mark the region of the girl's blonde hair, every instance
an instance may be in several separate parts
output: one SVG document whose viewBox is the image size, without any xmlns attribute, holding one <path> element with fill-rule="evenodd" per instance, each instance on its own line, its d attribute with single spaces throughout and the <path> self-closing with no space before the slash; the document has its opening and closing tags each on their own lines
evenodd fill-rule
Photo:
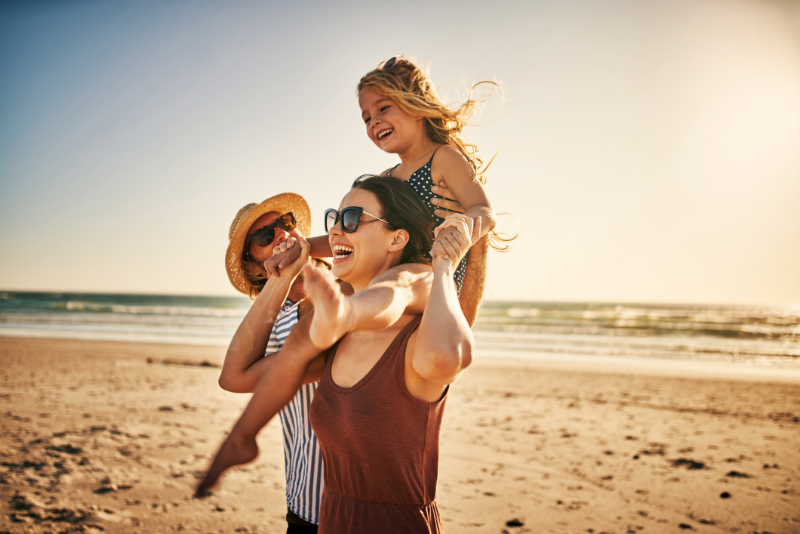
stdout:
<svg viewBox="0 0 800 534">
<path fill-rule="evenodd" d="M 463 130 L 475 112 L 478 104 L 486 101 L 502 90 L 499 84 L 493 81 L 481 81 L 472 85 L 465 101 L 455 110 L 449 109 L 439 97 L 435 87 L 426 74 L 412 62 L 396 55 L 362 77 L 357 87 L 357 94 L 364 90 L 368 90 L 380 95 L 389 97 L 407 114 L 426 118 L 426 132 L 433 142 L 452 146 L 466 158 L 474 170 L 475 178 L 482 184 L 486 183 L 485 173 L 494 158 L 485 166 L 478 154 L 479 148 L 462 137 Z M 508 245 L 504 244 L 514 239 L 502 236 L 493 231 L 490 234 L 490 245 L 497 250 L 508 250 Z M 486 96 L 478 98 L 474 96 L 478 86 L 486 86 L 491 89 Z"/>
</svg>

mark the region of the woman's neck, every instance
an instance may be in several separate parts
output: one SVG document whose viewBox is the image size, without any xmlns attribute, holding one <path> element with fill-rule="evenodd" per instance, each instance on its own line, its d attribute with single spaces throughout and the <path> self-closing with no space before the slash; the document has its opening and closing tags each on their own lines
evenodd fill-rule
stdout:
<svg viewBox="0 0 800 534">
<path fill-rule="evenodd" d="M 357 279 L 342 279 L 346 282 L 350 284 L 355 292 L 358 292 L 368 287 L 379 280 L 379 277 L 395 266 L 399 265 L 400 255 L 391 254 L 387 256 L 385 263 L 380 268 L 376 269 L 370 273 L 365 273 Z"/>
</svg>

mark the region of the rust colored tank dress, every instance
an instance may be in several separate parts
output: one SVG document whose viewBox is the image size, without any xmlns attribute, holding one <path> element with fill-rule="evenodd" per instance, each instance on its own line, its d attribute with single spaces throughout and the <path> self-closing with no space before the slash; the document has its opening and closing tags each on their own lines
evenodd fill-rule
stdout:
<svg viewBox="0 0 800 534">
<path fill-rule="evenodd" d="M 442 525 L 435 497 L 438 474 L 439 439 L 447 392 L 437 402 L 429 403 L 413 397 L 406 387 L 404 372 L 405 351 L 409 337 L 420 324 L 421 316 L 416 316 L 398 335 L 370 372 L 351 388 L 338 387 L 331 378 L 331 369 L 339 343 L 330 349 L 324 371 L 310 409 L 311 422 L 321 447 L 325 470 L 325 484 L 320 509 L 319 534 L 442 533 Z"/>
</svg>

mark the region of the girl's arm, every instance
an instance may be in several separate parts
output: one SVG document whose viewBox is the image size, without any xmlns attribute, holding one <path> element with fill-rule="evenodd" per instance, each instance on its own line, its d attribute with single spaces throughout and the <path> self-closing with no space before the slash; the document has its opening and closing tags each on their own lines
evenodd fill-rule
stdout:
<svg viewBox="0 0 800 534">
<path fill-rule="evenodd" d="M 413 370 L 422 380 L 407 380 L 411 392 L 421 398 L 430 397 L 431 389 L 440 395 L 442 387 L 455 381 L 463 369 L 471 365 L 474 340 L 469 325 L 460 308 L 455 288 L 452 282 L 454 270 L 474 239 L 480 234 L 481 219 L 477 217 L 473 228 L 472 219 L 456 214 L 449 216 L 445 224 L 451 225 L 458 230 L 457 234 L 437 242 L 434 246 L 434 279 L 430 297 L 424 312 L 414 345 L 411 366 Z"/>
<path fill-rule="evenodd" d="M 443 181 L 447 189 L 451 191 L 464 210 L 464 214 L 473 219 L 480 217 L 483 222 L 480 237 L 486 234 L 496 226 L 496 216 L 482 184 L 476 179 L 474 170 L 464 156 L 453 147 L 445 145 L 438 150 L 434 157 L 435 167 L 432 178 L 434 183 L 438 184 Z"/>
</svg>

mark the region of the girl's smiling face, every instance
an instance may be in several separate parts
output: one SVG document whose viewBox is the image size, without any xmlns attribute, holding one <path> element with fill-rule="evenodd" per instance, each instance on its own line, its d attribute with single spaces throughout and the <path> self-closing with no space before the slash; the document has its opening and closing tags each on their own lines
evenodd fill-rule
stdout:
<svg viewBox="0 0 800 534">
<path fill-rule="evenodd" d="M 366 125 L 368 137 L 380 148 L 386 152 L 393 153 L 400 153 L 405 151 L 416 141 L 425 136 L 424 119 L 409 114 L 402 110 L 391 98 L 365 89 L 359 93 L 359 103 L 363 119 Z"/>
</svg>

